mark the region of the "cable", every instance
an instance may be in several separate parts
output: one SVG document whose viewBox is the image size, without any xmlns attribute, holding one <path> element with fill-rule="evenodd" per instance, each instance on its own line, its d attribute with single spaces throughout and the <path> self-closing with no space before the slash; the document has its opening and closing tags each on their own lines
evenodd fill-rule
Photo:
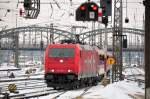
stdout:
<svg viewBox="0 0 150 99">
<path fill-rule="evenodd" d="M 51 3 L 50 2 L 50 6 L 52 10 L 52 11 L 50 15 L 50 19 L 52 17 L 53 13 L 53 7 Z"/>
<path fill-rule="evenodd" d="M 133 3 L 134 4 L 135 3 L 144 4 L 141 2 L 121 2 L 124 3 Z"/>
<path fill-rule="evenodd" d="M 127 0 L 126 1 L 126 14 L 125 23 L 129 23 L 129 19 L 127 13 L 128 13 L 127 8 L 128 10 L 127 1 Z"/>
<path fill-rule="evenodd" d="M 53 0 L 59 9 L 61 9 L 61 8 L 58 3 L 57 1 Z"/>
<path fill-rule="evenodd" d="M 73 5 L 72 0 L 70 0 L 70 6 L 72 6 Z"/>
<path fill-rule="evenodd" d="M 127 16 L 127 8 L 128 10 L 127 4 L 127 0 L 126 1 L 126 18 Z"/>
</svg>

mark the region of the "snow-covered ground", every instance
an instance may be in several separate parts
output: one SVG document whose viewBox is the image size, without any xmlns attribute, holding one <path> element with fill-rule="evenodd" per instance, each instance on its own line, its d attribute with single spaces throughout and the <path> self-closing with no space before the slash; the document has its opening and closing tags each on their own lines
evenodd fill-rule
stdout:
<svg viewBox="0 0 150 99">
<path fill-rule="evenodd" d="M 101 85 L 100 83 L 96 86 L 94 86 L 91 88 L 82 96 L 82 99 L 136 99 L 132 97 L 139 97 L 139 99 L 144 99 L 144 90 L 143 86 L 139 86 L 139 84 L 137 82 L 133 81 L 129 81 L 125 79 L 125 80 L 110 84 L 109 84 L 106 86 Z M 76 98 L 78 97 L 84 92 L 85 88 L 81 89 L 80 89 L 68 91 L 67 92 L 63 94 L 59 97 L 56 99 L 76 99 L 74 98 L 80 99 L 81 97 L 80 98 Z M 134 68 L 128 68 L 124 70 L 124 74 L 129 75 L 135 74 L 135 75 L 140 73 L 143 74 L 144 74 L 144 70 L 140 69 L 136 67 L 132 67 Z M 45 96 L 39 97 L 39 99 L 51 99 L 59 94 L 57 93 L 53 94 L 52 94 Z M 17 68 L 10 66 L 12 67 L 1 66 L 0 70 L 5 69 L 15 69 Z M 21 71 L 17 71 L 16 70 L 15 75 L 20 75 L 22 74 Z M 24 90 L 24 92 L 29 92 L 29 90 Z M 35 91 L 38 89 L 33 89 L 33 91 Z M 41 74 L 41 71 L 40 72 Z"/>
<path fill-rule="evenodd" d="M 9 80 L 11 77 L 11 80 L 21 79 L 30 78 L 43 78 L 44 76 L 43 77 L 44 72 L 43 69 L 43 65 L 36 66 L 38 65 L 35 66 L 25 67 L 21 69 L 17 68 L 12 65 L 9 66 L 7 63 L 3 63 L 5 64 L 1 64 L 0 69 L 0 80 Z M 14 76 L 13 78 L 12 76 L 12 72 Z"/>
<path fill-rule="evenodd" d="M 17 68 L 12 65 L 8 65 L 7 63 L 3 63 L 2 65 L 1 63 L 0 70 L 0 78 L 5 76 L 9 76 L 11 73 L 12 71 L 15 75 L 22 74 L 21 70 Z M 15 71 L 15 72 L 14 73 L 14 71 Z"/>
<path fill-rule="evenodd" d="M 87 91 L 82 97 L 82 99 L 135 99 L 132 97 L 137 95 L 137 94 L 142 97 L 144 97 L 144 90 L 142 88 L 138 87 L 137 83 L 133 82 L 129 82 L 125 80 L 123 81 L 118 82 L 111 84 L 110 84 L 105 87 L 104 86 L 99 84 L 100 85 L 94 86 Z M 76 97 L 79 97 L 83 92 L 83 90 L 82 89 L 78 89 L 80 90 L 69 91 L 57 98 L 58 99 L 79 99 Z M 51 99 L 57 95 L 58 94 L 54 94 L 52 95 L 45 96 L 38 98 L 41 99 Z M 138 98 L 141 99 L 143 98 Z"/>
</svg>

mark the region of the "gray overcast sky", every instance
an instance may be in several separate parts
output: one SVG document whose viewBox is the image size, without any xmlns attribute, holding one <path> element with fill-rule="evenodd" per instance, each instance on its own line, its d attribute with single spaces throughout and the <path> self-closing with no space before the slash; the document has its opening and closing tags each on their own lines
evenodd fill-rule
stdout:
<svg viewBox="0 0 150 99">
<path fill-rule="evenodd" d="M 50 4 L 41 4 L 41 11 L 37 19 L 26 19 L 22 17 L 19 16 L 19 9 L 22 8 L 23 8 L 23 4 L 19 4 L 18 9 L 17 6 L 17 2 L 18 0 L 0 0 L 0 19 L 4 20 L 2 21 L 0 21 L 0 26 L 1 28 L 7 25 L 7 28 L 16 27 L 16 18 L 17 20 L 17 27 L 24 26 L 35 24 L 45 25 L 46 24 L 54 23 L 54 25 L 59 25 L 63 26 L 63 25 L 67 26 L 76 25 L 90 26 L 89 23 L 90 22 L 76 22 L 75 19 L 75 15 L 74 16 L 70 16 L 70 12 L 71 13 L 75 14 L 75 9 L 82 3 L 88 0 L 72 0 L 73 5 L 71 7 L 70 0 L 41 0 L 41 3 L 44 2 L 48 2 L 46 3 L 57 1 L 59 4 L 61 8 L 60 10 L 55 3 L 54 5 L 53 3 L 53 11 L 51 8 Z M 128 3 L 127 14 L 129 18 L 130 22 L 127 24 L 124 23 L 124 28 L 125 27 L 142 28 L 143 24 L 143 23 L 144 6 L 140 2 L 144 1 L 142 0 L 127 0 Z M 125 5 L 126 0 L 123 0 L 123 20 L 126 16 L 126 3 Z M 8 8 L 12 10 L 10 12 L 6 14 Z M 96 1 L 98 4 L 99 0 L 92 0 L 90 1 Z M 9 3 L 3 3 L 1 2 L 6 2 L 9 1 Z M 124 20 L 122 21 L 124 22 Z M 22 0 L 19 0 L 20 1 Z"/>
</svg>

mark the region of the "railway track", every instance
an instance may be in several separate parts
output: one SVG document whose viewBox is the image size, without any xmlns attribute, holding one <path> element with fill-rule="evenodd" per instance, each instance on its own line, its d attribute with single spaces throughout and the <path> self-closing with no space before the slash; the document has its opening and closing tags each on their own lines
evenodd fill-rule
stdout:
<svg viewBox="0 0 150 99">
<path fill-rule="evenodd" d="M 144 86 L 145 82 L 145 75 L 141 70 L 140 72 L 139 68 L 135 67 L 131 67 L 133 68 L 129 67 L 130 69 L 130 74 L 126 75 L 125 74 L 125 78 L 129 81 L 133 81 L 138 83 L 138 86 Z"/>
<path fill-rule="evenodd" d="M 64 91 L 61 92 L 61 93 L 52 98 L 52 99 L 56 99 L 60 97 L 62 95 L 66 93 L 67 91 L 62 92 Z"/>
<path fill-rule="evenodd" d="M 10 83 L 15 83 L 17 86 L 17 90 L 20 92 L 17 94 L 11 94 L 9 95 L 11 99 L 22 99 L 38 97 L 47 95 L 51 95 L 55 93 L 56 93 L 56 97 L 55 95 L 52 99 L 55 99 L 60 97 L 67 92 L 66 90 L 54 90 L 51 88 L 47 88 L 47 86 L 44 81 L 44 78 L 35 78 L 25 79 L 21 78 L 23 79 L 18 78 L 20 79 L 15 78 L 15 79 L 4 80 L 0 80 L 1 84 L 0 82 L 0 87 L 2 87 L 6 89 L 7 90 L 4 90 L 8 92 L 8 88 L 7 88 Z M 143 80 L 144 76 L 139 70 L 135 68 L 139 73 L 135 74 L 133 70 L 131 70 L 131 73 L 133 74 L 126 75 L 127 79 L 127 80 L 132 81 L 134 81 L 138 83 L 140 82 L 140 83 L 144 84 L 145 80 L 144 79 Z M 89 94 L 87 93 L 91 93 L 87 91 L 92 87 L 90 86 L 91 87 L 82 88 L 84 89 L 80 89 L 78 90 L 83 90 L 83 92 L 75 97 L 73 98 L 78 99 L 82 99 L 84 95 Z"/>
<path fill-rule="evenodd" d="M 56 93 L 57 93 L 59 94 L 52 98 L 55 99 L 59 97 L 67 92 L 67 90 L 53 90 L 53 88 L 47 88 L 47 85 L 45 83 L 44 78 L 31 78 L 27 79 L 23 78 L 25 79 L 21 78 L 23 79 L 18 78 L 18 79 L 16 78 L 14 79 L 4 80 L 0 80 L 1 84 L 0 82 L 0 87 L 4 87 L 2 88 L 6 90 L 3 92 L 7 92 L 8 94 L 8 88 L 9 84 L 13 84 L 12 83 L 16 85 L 17 87 L 18 94 L 14 93 L 9 93 L 9 97 L 12 99 L 23 99 L 37 97 L 48 95 Z M 81 96 L 82 96 L 86 93 L 87 89 L 88 88 L 86 88 Z"/>
<path fill-rule="evenodd" d="M 36 77 L 37 79 L 37 76 L 44 76 L 44 74 L 26 74 L 22 75 L 16 75 L 14 76 L 16 77 L 11 79 L 20 78 L 20 79 L 23 78 L 28 78 L 28 77 L 32 78 Z M 11 78 L 10 76 L 11 75 L 7 76 L 0 77 L 0 81 L 3 80 L 7 80 Z"/>
<path fill-rule="evenodd" d="M 30 98 L 43 96 L 51 94 L 63 92 L 64 91 L 59 91 L 51 89 L 47 90 L 44 90 L 32 92 L 20 94 L 14 95 L 10 95 L 10 98 L 13 99 L 25 99 Z"/>
<path fill-rule="evenodd" d="M 25 99 L 34 97 L 38 97 L 50 94 L 63 92 L 65 91 L 59 90 L 61 91 L 54 90 L 51 88 L 47 88 L 47 86 L 44 81 L 44 79 L 40 80 L 42 79 L 37 79 L 33 78 L 35 79 L 23 79 L 19 80 L 21 79 L 10 80 L 13 82 L 9 82 L 9 80 L 5 80 L 5 82 L 3 79 L 3 83 L 1 80 L 2 83 L 0 83 L 0 87 L 3 89 L 6 89 L 1 93 L 8 93 L 10 98 L 11 99 Z M 18 87 L 17 88 L 18 93 L 9 93 L 8 89 L 8 85 L 12 83 L 14 84 Z"/>
<path fill-rule="evenodd" d="M 9 80 L 0 80 L 1 84 L 0 82 L 0 88 L 2 89 L 1 92 L 5 92 L 8 91 L 8 86 L 11 84 L 15 84 L 17 88 L 17 91 L 25 90 L 30 89 L 42 88 L 46 88 L 47 86 L 45 83 L 44 78 L 37 78 L 23 79 L 18 79 L 16 78 L 12 80 L 11 79 Z"/>
<path fill-rule="evenodd" d="M 91 87 L 92 89 L 92 86 L 90 87 L 85 88 L 81 94 L 78 96 L 74 98 L 77 99 L 83 99 L 83 97 L 84 95 L 90 93 L 88 91 Z"/>
</svg>

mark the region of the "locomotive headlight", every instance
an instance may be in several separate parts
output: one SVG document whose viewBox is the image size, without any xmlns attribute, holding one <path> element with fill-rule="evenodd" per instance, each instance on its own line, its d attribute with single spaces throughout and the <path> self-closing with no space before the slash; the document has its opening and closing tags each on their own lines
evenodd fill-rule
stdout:
<svg viewBox="0 0 150 99">
<path fill-rule="evenodd" d="M 52 69 L 51 72 L 54 72 L 56 70 Z"/>
<path fill-rule="evenodd" d="M 73 71 L 69 69 L 68 72 L 69 73 Z"/>
<path fill-rule="evenodd" d="M 61 60 L 59 60 L 60 63 L 64 63 L 63 62 L 62 58 Z"/>
</svg>

